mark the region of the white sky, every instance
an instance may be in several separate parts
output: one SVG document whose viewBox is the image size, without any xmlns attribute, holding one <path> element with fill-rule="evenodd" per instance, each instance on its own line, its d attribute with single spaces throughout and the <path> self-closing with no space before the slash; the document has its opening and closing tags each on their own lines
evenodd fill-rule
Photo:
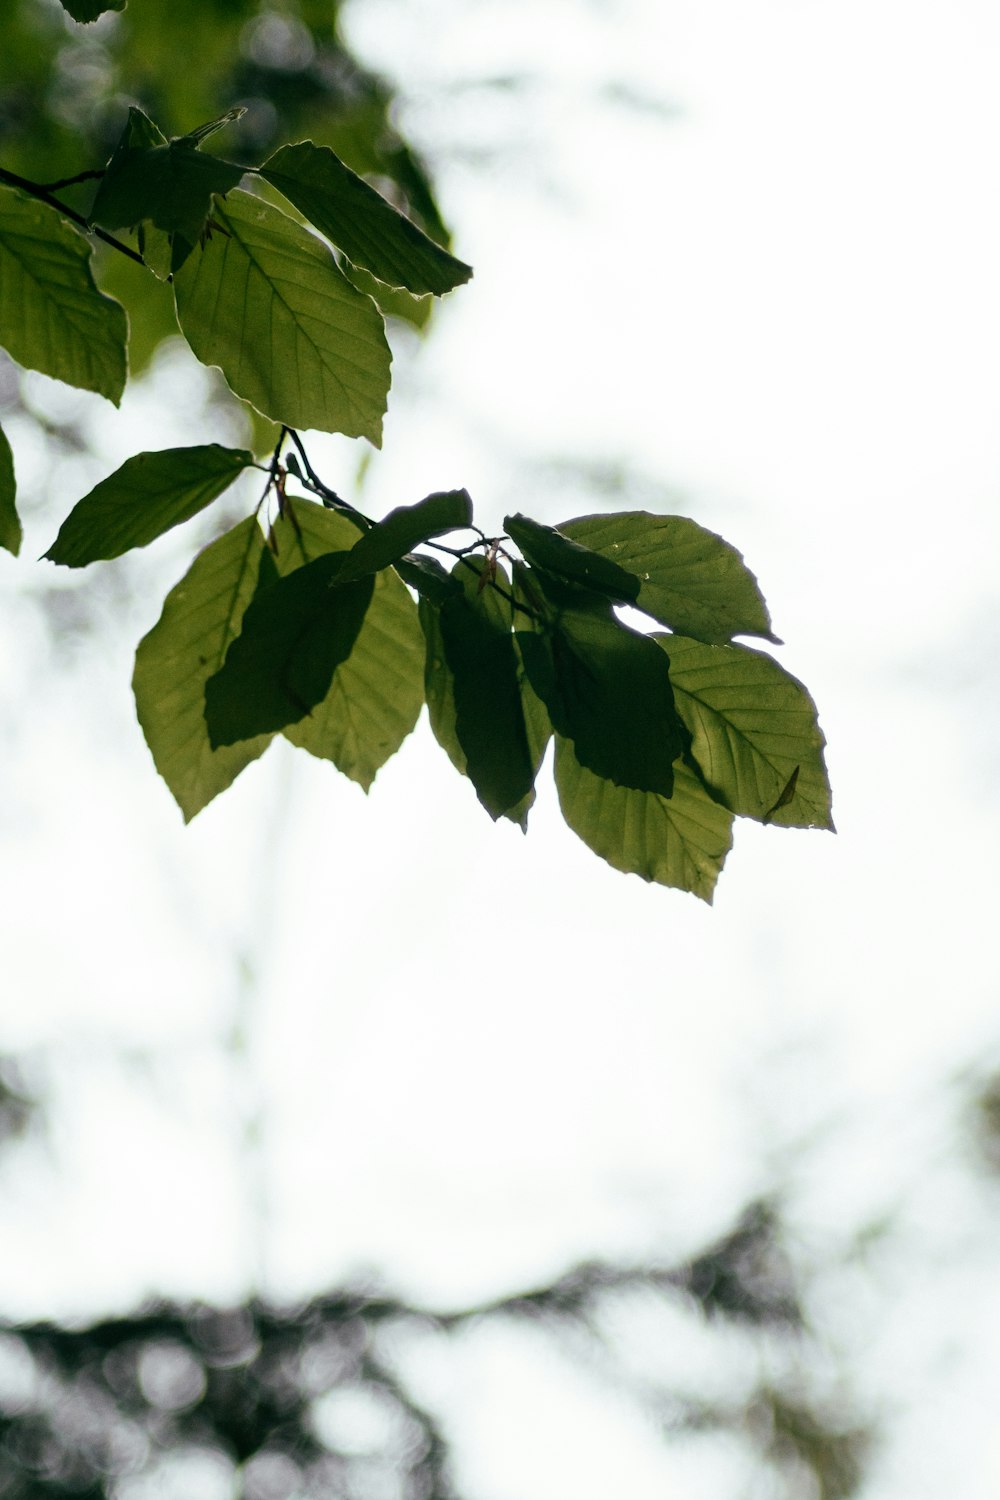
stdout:
<svg viewBox="0 0 1000 1500">
<path fill-rule="evenodd" d="M 535 1 L 367 0 L 351 16 L 356 45 L 411 95 L 405 122 L 437 157 L 441 198 L 476 280 L 451 298 L 425 351 L 399 348 L 384 451 L 371 465 L 365 502 L 375 513 L 449 485 L 468 485 L 487 530 L 513 507 L 553 522 L 603 504 L 551 475 L 551 460 L 619 462 L 740 548 L 761 580 L 789 666 L 815 692 L 828 742 L 839 837 L 741 826 L 713 907 L 611 872 L 574 839 L 543 795 L 528 836 L 491 824 L 421 726 L 366 799 L 327 767 L 274 750 L 186 831 L 141 744 L 128 693 L 131 649 L 189 556 L 190 537 L 161 542 L 120 642 L 35 677 L 45 643 L 26 609 L 0 679 L 13 711 L 0 866 L 7 982 L 0 1045 L 45 1053 L 57 1098 L 49 1165 L 29 1156 L 9 1166 L 0 1269 L 10 1315 L 124 1307 L 146 1292 L 232 1297 L 256 1274 L 275 1292 L 311 1291 L 363 1265 L 424 1298 L 459 1302 L 556 1272 L 579 1254 L 683 1255 L 726 1226 L 739 1201 L 791 1167 L 800 1226 L 822 1247 L 901 1203 L 907 1255 L 840 1295 L 844 1342 L 872 1399 L 904 1405 L 869 1500 L 993 1494 L 1000 1470 L 992 1429 L 1000 1314 L 990 1289 L 999 1236 L 945 1163 L 952 1137 L 945 1081 L 996 1051 L 997 555 L 1000 216 L 996 209 L 1000 12 L 971 0 L 752 0 Z M 616 1413 L 564 1369 L 565 1396 L 515 1341 L 440 1377 L 465 1414 L 470 1481 L 484 1500 L 602 1500 L 633 1453 L 629 1498 L 735 1493 L 731 1458 L 659 1453 L 627 1412 Z M 167 367 L 168 416 L 137 392 L 124 428 L 83 398 L 109 466 L 134 448 L 192 440 L 198 387 Z M 332 484 L 349 487 L 358 445 L 316 442 Z M 265 1108 L 260 1160 L 238 1174 L 242 1121 Z M 238 1013 L 251 1025 L 243 1080 L 222 1045 Z M 518 93 L 452 86 L 525 72 Z M 535 1451 L 524 1432 L 543 1401 L 550 1444 Z M 602 1415 L 605 1436 L 579 1443 L 582 1413 Z M 52 538 L 30 534 L 15 578 Z M 610 84 L 624 84 L 646 109 L 616 103 Z"/>
</svg>

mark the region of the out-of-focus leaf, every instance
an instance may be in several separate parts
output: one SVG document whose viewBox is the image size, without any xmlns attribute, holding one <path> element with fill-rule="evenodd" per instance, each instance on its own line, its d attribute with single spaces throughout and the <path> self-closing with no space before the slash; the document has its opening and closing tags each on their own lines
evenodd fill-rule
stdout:
<svg viewBox="0 0 1000 1500">
<path fill-rule="evenodd" d="M 279 210 L 244 192 L 234 189 L 224 204 L 216 204 L 212 217 L 217 226 L 204 246 L 195 250 L 173 278 L 179 324 L 199 360 L 219 367 L 232 389 L 266 415 L 289 426 L 364 436 L 378 447 L 389 385 L 391 356 L 385 338 L 383 320 L 373 302 L 348 283 L 325 245 Z"/>
<path fill-rule="evenodd" d="M 119 402 L 127 379 L 127 320 L 120 304 L 98 291 L 90 269 L 91 243 L 67 223 L 56 210 L 11 188 L 0 187 L 0 342 L 21 365 Z"/>
<path fill-rule="evenodd" d="M 159 621 L 138 646 L 133 682 L 138 718 L 157 767 L 188 821 L 235 780 L 244 767 L 262 754 L 273 736 L 267 733 L 231 746 L 212 748 L 205 721 L 205 682 L 221 667 L 232 642 L 239 633 L 245 611 L 260 583 L 266 586 L 275 576 L 274 565 L 257 521 L 250 516 L 201 552 L 181 582 L 167 595 Z"/>
<path fill-rule="evenodd" d="M 334 243 L 352 263 L 367 270 L 381 282 L 417 294 L 442 294 L 469 280 L 473 270 L 440 247 L 348 167 L 329 148 L 305 141 L 280 147 L 260 168 L 261 175 L 284 195 L 318 230 Z"/>
<path fill-rule="evenodd" d="M 253 454 L 214 444 L 136 454 L 74 506 L 45 557 L 55 563 L 78 568 L 97 560 L 115 558 L 136 547 L 144 546 L 175 526 L 193 517 L 224 491 L 253 461 Z"/>
</svg>

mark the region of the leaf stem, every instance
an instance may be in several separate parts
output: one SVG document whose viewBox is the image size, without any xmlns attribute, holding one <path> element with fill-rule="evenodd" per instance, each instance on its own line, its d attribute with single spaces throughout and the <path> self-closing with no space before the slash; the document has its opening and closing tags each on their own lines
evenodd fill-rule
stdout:
<svg viewBox="0 0 1000 1500">
<path fill-rule="evenodd" d="M 48 187 L 28 180 L 0 166 L 0 181 L 23 191 L 54 208 L 62 215 L 138 264 L 146 266 L 143 257 L 121 241 L 98 226 L 90 224 L 86 217 L 70 207 L 54 196 Z"/>
</svg>

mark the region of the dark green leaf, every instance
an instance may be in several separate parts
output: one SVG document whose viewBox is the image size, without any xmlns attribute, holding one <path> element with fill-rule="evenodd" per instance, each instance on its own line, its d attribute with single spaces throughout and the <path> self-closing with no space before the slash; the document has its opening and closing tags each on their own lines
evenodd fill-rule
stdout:
<svg viewBox="0 0 1000 1500">
<path fill-rule="evenodd" d="M 225 194 L 237 185 L 244 174 L 244 168 L 171 141 L 168 145 L 124 152 L 115 167 L 110 163 L 90 213 L 93 221 L 108 229 L 131 228 L 146 220 L 169 234 L 181 234 L 192 245 L 200 238 L 211 210 L 213 194 Z"/>
<path fill-rule="evenodd" d="M 442 294 L 469 280 L 472 269 L 441 248 L 351 170 L 329 148 L 307 141 L 281 147 L 260 168 L 261 175 L 272 184 L 355 265 L 364 268 L 384 284 L 419 294 Z"/>
<path fill-rule="evenodd" d="M 467 491 L 463 490 L 434 493 L 414 505 L 395 509 L 356 542 L 347 563 L 345 576 L 357 577 L 379 570 L 396 563 L 419 544 L 444 533 L 470 526 L 473 505 Z"/>
<path fill-rule="evenodd" d="M 78 568 L 97 560 L 115 558 L 134 548 L 146 545 L 168 530 L 194 516 L 219 495 L 254 461 L 252 453 L 213 444 L 136 454 L 77 503 L 60 528 L 58 536 L 45 556 L 55 563 Z"/>
<path fill-rule="evenodd" d="M 187 574 L 166 598 L 160 620 L 138 646 L 133 682 L 138 718 L 157 767 L 188 821 L 235 780 L 244 767 L 262 754 L 273 736 L 266 734 L 223 748 L 212 748 L 205 721 L 205 683 L 221 667 L 257 586 L 274 578 L 274 565 L 256 520 L 250 516 L 200 553 Z"/>
<path fill-rule="evenodd" d="M 607 515 L 593 515 L 562 523 L 559 530 L 636 575 L 641 583 L 636 604 L 656 620 L 681 633 L 709 643 L 729 642 L 735 635 L 756 635 L 775 642 L 768 612 L 754 575 L 747 568 L 740 553 L 723 539 L 687 518 L 638 511 Z"/>
<path fill-rule="evenodd" d="M 4 432 L 0 428 L 0 546 L 16 556 L 19 552 L 22 539 L 22 530 L 16 509 L 16 485 L 13 458 L 9 443 Z"/>
<path fill-rule="evenodd" d="M 109 11 L 120 12 L 125 9 L 126 0 L 61 0 L 63 7 L 72 18 L 78 22 L 87 23 L 95 21 L 104 13 Z"/>
<path fill-rule="evenodd" d="M 645 880 L 688 891 L 710 903 L 719 874 L 732 842 L 732 814 L 712 800 L 694 775 L 680 762 L 675 766 L 673 792 L 669 799 L 656 794 L 617 786 L 581 766 L 569 741 L 556 737 L 555 776 L 562 813 L 569 827 L 597 854 L 618 870 L 638 875 Z"/>
<path fill-rule="evenodd" d="M 451 595 L 460 590 L 461 584 L 435 559 L 421 554 L 414 554 L 396 560 L 395 570 L 403 580 L 419 594 L 434 603 L 442 603 Z"/>
<path fill-rule="evenodd" d="M 181 234 L 190 246 L 197 242 L 204 229 L 214 194 L 224 194 L 237 185 L 246 168 L 203 154 L 197 148 L 203 138 L 243 113 L 238 109 L 188 135 L 165 141 L 157 126 L 140 110 L 133 107 L 122 135 L 108 164 L 91 207 L 91 220 L 107 229 L 134 227 L 146 221 L 171 235 Z"/>
<path fill-rule="evenodd" d="M 504 518 L 504 528 L 531 565 L 561 578 L 596 591 L 617 602 L 635 602 L 640 592 L 640 579 L 605 556 L 561 534 L 559 530 L 536 522 L 525 516 L 518 514 Z"/>
<path fill-rule="evenodd" d="M 710 788 L 738 815 L 784 826 L 832 828 L 829 785 L 823 756 L 824 738 L 818 724 L 815 706 L 805 687 L 768 655 L 741 645 L 711 646 L 676 634 L 653 638 L 668 655 L 677 709 L 692 734 L 692 752 Z"/>
<path fill-rule="evenodd" d="M 577 758 L 583 766 L 618 785 L 671 796 L 675 761 L 684 749 L 684 733 L 673 703 L 668 663 L 654 642 L 620 624 L 610 615 L 582 609 L 565 609 L 545 633 L 518 628 L 518 642 L 529 682 L 547 708 L 554 730 L 574 743 Z"/>
<path fill-rule="evenodd" d="M 339 271 L 327 247 L 277 209 L 237 189 L 212 212 L 221 229 L 193 252 L 173 280 L 180 326 L 199 360 L 220 367 L 232 389 L 265 414 L 291 427 L 366 436 L 378 447 L 390 378 L 390 356 L 381 316 L 371 300 L 355 290 Z"/>
<path fill-rule="evenodd" d="M 228 745 L 298 722 L 328 695 L 335 669 L 350 656 L 373 593 L 371 576 L 340 585 L 337 579 L 347 553 L 332 552 L 302 566 L 257 595 L 244 616 L 242 632 L 231 645 L 222 668 L 205 684 L 205 717 L 212 746 Z"/>
<path fill-rule="evenodd" d="M 64 221 L 56 210 L 13 189 L 0 188 L 0 342 L 19 363 L 70 384 L 105 396 L 118 405 L 127 377 L 127 320 L 120 304 L 97 290 L 90 268 L 90 242 Z"/>
<path fill-rule="evenodd" d="M 535 758 L 529 741 L 521 695 L 520 667 L 511 630 L 511 606 L 496 589 L 478 587 L 485 559 L 472 559 L 456 565 L 453 576 L 462 589 L 437 606 L 421 596 L 420 617 L 427 643 L 425 682 L 432 730 L 458 770 L 471 778 L 479 800 L 493 818 L 507 816 L 524 828 L 533 798 L 533 785 L 541 755 Z M 499 583 L 509 592 L 509 582 L 498 568 Z"/>
<path fill-rule="evenodd" d="M 307 717 L 283 730 L 287 739 L 318 757 L 328 759 L 367 791 L 380 767 L 394 754 L 415 725 L 424 700 L 423 679 L 424 643 L 413 599 L 391 569 L 376 574 L 371 602 L 349 657 L 335 669 L 329 692 Z M 295 500 L 273 529 L 277 568 L 282 575 L 330 551 L 349 550 L 359 534 L 353 522 L 312 502 Z"/>
</svg>

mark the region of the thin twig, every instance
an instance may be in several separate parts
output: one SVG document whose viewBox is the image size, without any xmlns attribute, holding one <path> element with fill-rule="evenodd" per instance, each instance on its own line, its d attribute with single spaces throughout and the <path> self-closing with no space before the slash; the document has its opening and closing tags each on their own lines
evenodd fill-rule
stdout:
<svg viewBox="0 0 1000 1500">
<path fill-rule="evenodd" d="M 84 181 L 102 179 L 105 175 L 105 169 L 90 169 L 69 177 L 37 185 L 47 192 L 54 192 L 66 187 L 75 185 Z"/>
<path fill-rule="evenodd" d="M 54 208 L 61 214 L 138 264 L 145 266 L 145 262 L 142 256 L 125 244 L 96 225 L 91 225 L 85 217 L 58 199 L 45 187 L 22 177 L 4 168 L 0 168 L 0 181 L 24 191 L 30 195 Z"/>
</svg>

